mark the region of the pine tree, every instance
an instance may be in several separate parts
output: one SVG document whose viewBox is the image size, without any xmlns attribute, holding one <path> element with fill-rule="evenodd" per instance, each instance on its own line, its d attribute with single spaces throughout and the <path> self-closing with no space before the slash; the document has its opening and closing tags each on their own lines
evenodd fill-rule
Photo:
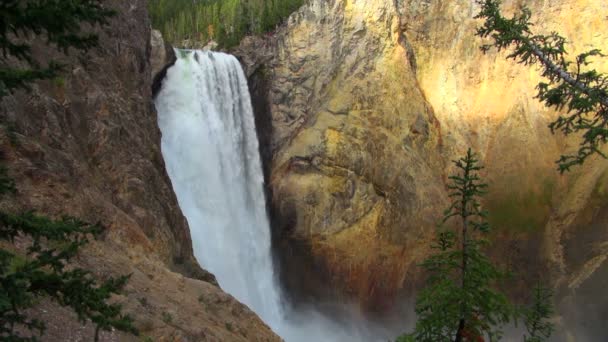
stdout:
<svg viewBox="0 0 608 342">
<path fill-rule="evenodd" d="M 278 24 L 303 4 L 305 0 L 202 0 L 198 1 L 186 0 L 151 0 L 148 5 L 154 27 L 161 29 L 163 35 L 168 41 L 179 44 L 185 39 L 197 36 L 198 31 L 212 25 L 215 29 L 215 40 L 222 48 L 228 48 L 237 45 L 246 34 L 259 34 L 273 30 Z M 180 19 L 183 15 L 186 18 Z"/>
<path fill-rule="evenodd" d="M 269 8 L 268 1 L 264 1 L 264 4 L 262 10 L 261 18 L 261 22 L 260 27 L 261 25 L 261 31 L 264 32 L 270 31 L 273 27 L 273 21 L 272 23 L 271 13 Z"/>
<path fill-rule="evenodd" d="M 487 185 L 481 182 L 478 172 L 482 169 L 470 148 L 465 157 L 454 162 L 460 173 L 449 178 L 451 182 L 448 187 L 453 201 L 446 211 L 438 236 L 432 246 L 434 253 L 421 264 L 428 274 L 426 285 L 417 296 L 416 311 L 418 318 L 414 333 L 400 337 L 397 341 L 439 342 L 458 341 L 476 341 L 487 337 L 491 342 L 499 339 L 502 333 L 501 326 L 510 321 L 514 312 L 505 295 L 493 289 L 497 282 L 505 276 L 497 269 L 483 252 L 483 248 L 488 242 L 482 238 L 490 229 L 478 200 L 485 192 Z M 453 219 L 458 219 L 460 237 L 453 230 L 441 228 Z"/>
<path fill-rule="evenodd" d="M 44 322 L 29 317 L 26 310 L 34 306 L 37 300 L 42 297 L 50 298 L 59 304 L 72 308 L 83 323 L 90 321 L 96 326 L 94 340 L 98 341 L 100 331 L 114 329 L 137 334 L 129 316 L 122 313 L 120 305 L 107 303 L 112 295 L 119 293 L 128 280 L 128 276 L 108 279 L 99 284 L 89 272 L 79 268 L 67 267 L 68 263 L 88 241 L 90 237 L 99 235 L 102 231 L 100 224 L 92 225 L 72 217 L 52 219 L 30 211 L 16 214 L 0 209 L 0 239 L 12 244 L 17 237 L 29 242 L 24 255 L 16 249 L 0 248 L 0 341 L 37 341 L 35 334 L 42 335 L 45 329 Z M 70 48 L 85 51 L 97 45 L 97 38 L 94 34 L 81 32 L 81 24 L 105 25 L 114 12 L 103 7 L 101 1 L 93 0 L 53 1 L 9 0 L 0 2 L 0 99 L 17 88 L 29 89 L 29 85 L 36 80 L 54 78 L 62 69 L 62 65 L 51 61 L 46 65 L 40 65 L 32 55 L 31 38 L 38 35 L 67 54 Z M 5 167 L 0 166 L 0 199 L 7 200 L 16 192 L 16 186 Z M 21 61 L 20 67 L 15 67 L 14 61 Z"/>
<path fill-rule="evenodd" d="M 601 150 L 608 140 L 608 76 L 590 68 L 591 58 L 606 57 L 596 48 L 578 55 L 573 61 L 568 59 L 565 46 L 567 40 L 556 32 L 546 35 L 532 33 L 531 10 L 525 6 L 511 18 L 505 18 L 500 11 L 501 0 L 478 0 L 482 10 L 476 17 L 485 21 L 476 33 L 482 37 L 490 37 L 494 43 L 482 46 L 483 51 L 488 51 L 492 46 L 500 50 L 514 48 L 507 57 L 525 65 L 539 65 L 542 69 L 542 76 L 548 80 L 538 84 L 538 99 L 549 106 L 565 112 L 549 125 L 552 132 L 560 131 L 565 134 L 582 133 L 582 141 L 576 154 L 562 156 L 557 162 L 561 173 L 569 170 L 573 166 L 583 164 L 588 157 L 595 154 L 607 158 Z"/>
<path fill-rule="evenodd" d="M 552 300 L 553 296 L 552 291 L 539 284 L 533 289 L 532 304 L 530 307 L 523 310 L 524 324 L 528 333 L 529 334 L 524 335 L 524 342 L 542 342 L 550 337 L 554 329 L 553 324 L 549 320 L 554 313 L 554 309 L 552 305 Z"/>
</svg>

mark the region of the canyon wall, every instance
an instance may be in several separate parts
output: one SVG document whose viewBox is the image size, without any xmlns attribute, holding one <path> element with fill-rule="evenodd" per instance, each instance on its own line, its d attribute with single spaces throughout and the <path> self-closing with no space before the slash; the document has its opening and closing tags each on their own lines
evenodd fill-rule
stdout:
<svg viewBox="0 0 608 342">
<path fill-rule="evenodd" d="M 573 153 L 578 149 L 579 136 L 565 137 L 561 134 L 552 135 L 547 125 L 560 114 L 547 108 L 535 98 L 537 84 L 542 81 L 537 67 L 521 65 L 506 59 L 508 52 L 491 51 L 484 55 L 478 47 L 487 42 L 473 35 L 480 21 L 472 19 L 479 9 L 473 1 L 404 1 L 401 10 L 406 27 L 405 33 L 415 50 L 418 81 L 441 124 L 444 144 L 444 160 L 453 159 L 470 145 L 479 152 L 486 166 L 485 175 L 491 187 L 485 202 L 494 231 L 494 256 L 521 276 L 517 288 L 520 293 L 526 293 L 526 283 L 540 279 L 552 282 L 556 290 L 562 321 L 579 340 L 595 340 L 607 337 L 600 334 L 602 321 L 608 320 L 608 304 L 600 287 L 608 281 L 608 265 L 604 262 L 608 256 L 608 218 L 606 214 L 608 207 L 608 161 L 598 157 L 591 158 L 583 165 L 561 176 L 555 163 L 561 154 Z M 534 31 L 540 33 L 559 32 L 568 39 L 567 51 L 573 56 L 593 48 L 608 49 L 608 3 L 588 0 L 560 0 L 556 1 L 503 1 L 503 11 L 508 15 L 525 3 L 533 13 Z M 608 59 L 595 59 L 591 67 L 608 73 Z"/>
<path fill-rule="evenodd" d="M 607 304 L 598 291 L 608 278 L 606 262 L 608 234 L 608 161 L 594 157 L 568 174 L 560 175 L 554 163 L 561 154 L 576 151 L 578 138 L 552 134 L 546 125 L 559 115 L 535 100 L 535 86 L 541 79 L 537 68 L 518 64 L 493 50 L 484 55 L 479 48 L 485 42 L 475 35 L 477 6 L 473 0 L 440 1 L 406 0 L 311 0 L 274 34 L 262 40 L 246 39 L 237 50 L 249 72 L 255 98 L 262 148 L 267 164 L 267 176 L 278 254 L 286 287 L 297 297 L 319 297 L 339 294 L 357 298 L 367 310 L 384 310 L 393 303 L 396 293 L 407 292 L 420 280 L 420 269 L 414 265 L 428 253 L 428 242 L 447 202 L 445 180 L 453 170 L 450 161 L 463 154 L 469 146 L 479 153 L 486 168 L 483 173 L 491 188 L 483 204 L 491 213 L 494 243 L 491 253 L 502 266 L 525 273 L 513 281 L 512 291 L 517 295 L 525 294 L 530 282 L 542 278 L 555 283 L 564 319 L 575 331 L 580 322 L 573 318 L 581 309 L 599 313 L 598 321 L 605 319 Z M 530 4 L 539 34 L 557 30 L 572 40 L 567 50 L 573 54 L 594 47 L 608 49 L 607 3 L 588 0 L 563 0 L 555 1 L 505 1 L 504 10 L 508 15 L 522 3 Z M 591 65 L 607 73 L 607 60 Z M 260 61 L 250 58 L 252 53 L 263 56 Z"/>
<path fill-rule="evenodd" d="M 329 283 L 340 292 L 361 298 L 368 309 L 382 310 L 389 306 L 408 273 L 424 253 L 431 230 L 447 201 L 443 190 L 440 125 L 417 83 L 411 59 L 413 55 L 402 33 L 397 9 L 392 1 L 313 1 L 291 16 L 286 26 L 271 39 L 272 59 L 254 73 L 252 79 L 269 79 L 267 103 L 271 111 L 270 132 L 261 130 L 261 141 L 267 140 L 272 165 L 267 178 L 272 198 L 271 208 L 277 235 L 279 260 L 294 272 L 285 272 L 282 279 L 291 293 L 318 296 L 319 284 Z"/>
<path fill-rule="evenodd" d="M 89 244 L 78 257 L 77 264 L 91 271 L 100 278 L 132 274 L 123 294 L 116 299 L 134 319 L 142 337 L 126 336 L 113 332 L 102 335 L 102 340 L 138 341 L 147 337 L 155 341 L 270 341 L 279 340 L 257 316 L 218 287 L 213 276 L 200 268 L 193 257 L 188 226 L 180 211 L 168 177 L 160 150 L 160 134 L 152 101 L 152 48 L 164 48 L 156 39 L 153 47 L 145 0 L 112 0 L 107 5 L 118 10 L 118 14 L 107 27 L 95 29 L 100 38 L 100 46 L 85 54 L 72 51 L 69 56 L 64 56 L 42 42 L 34 42 L 34 55 L 45 62 L 51 57 L 66 65 L 66 70 L 57 79 L 36 83 L 29 92 L 19 91 L 11 96 L 3 98 L 0 104 L 0 116 L 8 129 L 3 129 L 1 144 L 10 175 L 16 180 L 18 192 L 14 201 L 4 201 L 3 206 L 10 210 L 33 210 L 50 216 L 72 215 L 90 222 L 101 222 L 107 229 L 103 236 Z M 71 312 L 43 300 L 33 313 L 47 322 L 48 330 L 44 340 L 91 341 L 94 329 L 90 326 L 82 327 Z"/>
</svg>

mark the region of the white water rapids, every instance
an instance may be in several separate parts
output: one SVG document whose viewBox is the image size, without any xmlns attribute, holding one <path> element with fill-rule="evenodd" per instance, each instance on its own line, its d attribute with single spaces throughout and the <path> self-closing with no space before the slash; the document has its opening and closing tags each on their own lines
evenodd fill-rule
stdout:
<svg viewBox="0 0 608 342">
<path fill-rule="evenodd" d="M 274 273 L 271 255 L 271 235 L 265 205 L 262 170 L 251 102 L 246 79 L 238 61 L 232 55 L 200 51 L 177 51 L 179 59 L 168 71 L 161 90 L 156 99 L 159 125 L 162 133 L 162 154 L 180 206 L 189 223 L 195 256 L 201 265 L 215 275 L 222 288 L 256 312 L 273 330 L 288 342 L 311 341 L 372 341 L 367 329 L 354 319 L 348 324 L 338 323 L 314 310 L 294 311 L 284 302 L 280 287 Z"/>
</svg>

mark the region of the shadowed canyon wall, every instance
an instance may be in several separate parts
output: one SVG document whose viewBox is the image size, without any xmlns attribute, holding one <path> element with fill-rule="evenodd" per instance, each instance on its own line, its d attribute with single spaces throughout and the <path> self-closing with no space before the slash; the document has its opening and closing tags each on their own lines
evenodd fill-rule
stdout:
<svg viewBox="0 0 608 342">
<path fill-rule="evenodd" d="M 272 36 L 264 40 L 246 39 L 237 50 L 251 76 L 253 88 L 262 83 L 264 90 L 253 89 L 254 93 L 265 95 L 257 115 L 270 128 L 259 131 L 269 164 L 267 175 L 278 254 L 286 287 L 300 298 L 341 294 L 359 299 L 365 309 L 382 310 L 390 306 L 396 294 L 409 289 L 421 279 L 416 265 L 428 252 L 428 240 L 446 205 L 445 179 L 452 170 L 450 161 L 463 154 L 470 145 L 478 152 L 487 168 L 483 171 L 491 190 L 485 201 L 494 230 L 492 255 L 504 266 L 527 273 L 512 284 L 515 295 L 524 294 L 527 285 L 542 275 L 555 282 L 564 320 L 575 331 L 580 322 L 573 318 L 579 308 L 598 313 L 598 322 L 606 318 L 607 303 L 599 290 L 608 278 L 605 261 L 608 254 L 607 188 L 608 161 L 596 157 L 567 175 L 559 175 L 554 162 L 563 153 L 576 151 L 578 138 L 551 134 L 546 125 L 559 115 L 534 99 L 539 70 L 506 59 L 506 54 L 493 51 L 485 55 L 478 49 L 484 42 L 475 36 L 477 5 L 471 0 L 444 1 L 400 0 L 311 0 Z M 504 8 L 508 14 L 523 2 L 531 6 L 538 32 L 558 31 L 571 39 L 570 52 L 574 54 L 594 47 L 608 49 L 607 4 L 601 1 L 561 0 L 555 1 L 505 1 Z M 608 72 L 608 61 L 591 65 L 601 71 Z M 251 54 L 264 56 L 256 61 Z"/>
<path fill-rule="evenodd" d="M 104 236 L 88 245 L 78 258 L 77 263 L 101 278 L 132 274 L 123 295 L 116 298 L 134 318 L 143 338 L 149 337 L 156 341 L 270 341 L 279 340 L 254 313 L 217 287 L 214 277 L 199 267 L 193 257 L 188 226 L 178 207 L 160 152 L 160 134 L 152 101 L 152 76 L 150 58 L 162 55 L 164 47 L 155 40 L 156 51 L 152 51 L 150 28 L 145 0 L 115 0 L 105 2 L 119 13 L 106 28 L 95 30 L 100 36 L 100 46 L 86 54 L 72 52 L 67 58 L 41 42 L 34 44 L 35 56 L 47 60 L 50 56 L 67 65 L 65 72 L 55 80 L 36 83 L 31 92 L 19 92 L 2 100 L 0 107 L 1 122 L 10 123 L 16 142 L 12 143 L 3 130 L 1 144 L 10 175 L 16 179 L 18 190 L 15 202 L 2 204 L 15 210 L 34 209 L 41 213 L 57 216 L 69 214 L 94 223 L 99 221 L 108 228 Z M 33 313 L 49 323 L 45 341 L 91 341 L 95 330 L 90 326 L 82 328 L 73 313 L 49 303 L 43 302 Z M 101 336 L 104 341 L 141 341 L 138 337 L 126 336 L 113 332 Z"/>
</svg>

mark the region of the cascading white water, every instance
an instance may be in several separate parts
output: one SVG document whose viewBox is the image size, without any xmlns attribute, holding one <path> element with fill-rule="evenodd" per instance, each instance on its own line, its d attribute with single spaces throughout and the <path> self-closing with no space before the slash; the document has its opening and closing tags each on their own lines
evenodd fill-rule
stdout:
<svg viewBox="0 0 608 342">
<path fill-rule="evenodd" d="M 177 51 L 179 58 L 168 71 L 162 88 L 156 99 L 159 126 L 162 132 L 162 154 L 180 206 L 189 223 L 195 256 L 202 265 L 216 276 L 222 288 L 255 311 L 270 327 L 288 342 L 307 341 L 371 341 L 369 335 L 364 338 L 356 321 L 349 327 L 337 323 L 313 310 L 298 313 L 284 307 L 280 289 L 274 275 L 270 246 L 271 236 L 265 206 L 263 179 L 251 102 L 246 80 L 239 63 L 232 55 L 202 51 Z"/>
<path fill-rule="evenodd" d="M 255 310 L 264 320 L 275 323 L 279 316 L 279 296 L 274 285 L 270 252 L 270 235 L 263 190 L 263 177 L 251 104 L 247 84 L 238 62 L 234 57 L 225 54 L 193 51 L 178 59 L 175 64 L 168 72 L 164 86 L 156 101 L 162 135 L 162 151 L 180 206 L 190 225 L 194 251 L 199 262 L 215 274 L 222 288 Z"/>
</svg>

